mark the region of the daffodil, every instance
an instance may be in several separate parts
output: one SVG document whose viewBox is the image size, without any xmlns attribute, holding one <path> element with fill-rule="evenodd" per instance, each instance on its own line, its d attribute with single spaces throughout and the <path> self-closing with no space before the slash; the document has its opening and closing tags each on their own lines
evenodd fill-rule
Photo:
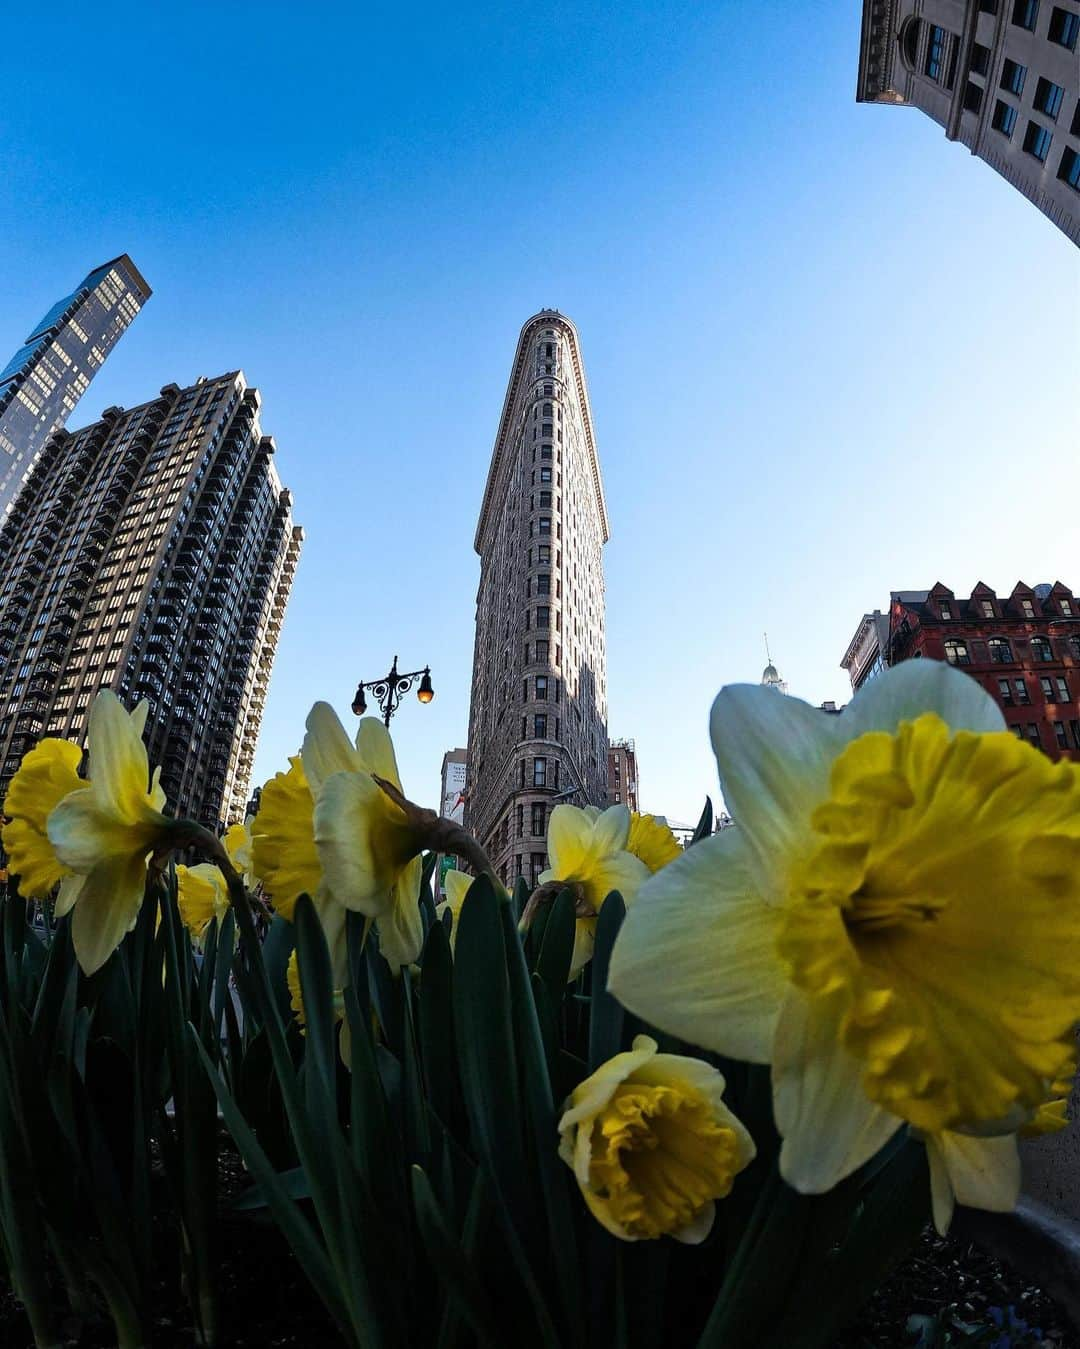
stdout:
<svg viewBox="0 0 1080 1349">
<path fill-rule="evenodd" d="M 43 900 L 49 897 L 57 884 L 74 874 L 58 857 L 47 833 L 47 819 L 60 801 L 74 791 L 87 788 L 90 784 L 77 774 L 83 753 L 75 743 L 47 737 L 25 755 L 9 787 L 4 803 L 4 813 L 9 819 L 2 832 L 2 841 L 9 858 L 9 869 L 19 877 L 19 891 L 25 898 Z"/>
<path fill-rule="evenodd" d="M 208 863 L 202 863 L 191 867 L 176 865 L 177 901 L 181 918 L 195 943 L 200 946 L 207 928 L 215 918 L 220 922 L 228 911 L 230 902 L 227 885 L 218 866 Z"/>
<path fill-rule="evenodd" d="M 632 812 L 627 845 L 627 850 L 644 862 L 650 873 L 654 873 L 681 855 L 683 850 L 666 822 L 656 816 Z"/>
<path fill-rule="evenodd" d="M 61 885 L 54 909 L 58 917 L 74 909 L 71 936 L 80 966 L 89 975 L 101 967 L 135 923 L 145 892 L 149 855 L 167 847 L 178 826 L 162 813 L 166 799 L 158 783 L 158 769 L 151 778 L 142 734 L 148 710 L 145 702 L 129 715 L 114 694 L 103 690 L 91 706 L 88 729 L 88 780 L 78 779 L 75 769 L 81 756 L 76 745 L 48 739 L 27 755 L 7 794 L 5 809 L 12 820 L 3 833 L 13 869 L 23 874 L 28 893 L 43 896 L 58 879 Z"/>
<path fill-rule="evenodd" d="M 436 915 L 441 921 L 444 914 L 449 913 L 451 918 L 450 940 L 451 950 L 456 949 L 459 917 L 469 890 L 475 879 L 473 876 L 452 868 L 445 873 L 446 899 L 436 907 Z"/>
<path fill-rule="evenodd" d="M 251 863 L 253 872 L 268 894 L 276 912 L 291 921 L 297 899 L 302 893 L 314 897 L 322 885 L 322 871 L 314 839 L 314 801 L 300 756 L 290 758 L 288 772 L 278 773 L 262 787 L 258 812 L 251 824 Z"/>
<path fill-rule="evenodd" d="M 629 809 L 624 805 L 613 806 L 602 812 L 594 807 L 580 808 L 561 803 L 552 810 L 548 826 L 547 849 L 551 867 L 539 876 L 540 883 L 563 882 L 579 886 L 581 896 L 570 977 L 575 977 L 591 957 L 594 944 L 597 916 L 608 894 L 618 890 L 627 906 L 632 902 L 639 888 L 649 875 L 647 864 L 626 850 L 631 822 Z"/>
<path fill-rule="evenodd" d="M 227 829 L 223 839 L 223 843 L 230 860 L 246 886 L 251 889 L 255 883 L 253 864 L 253 842 L 250 827 L 247 823 L 237 823 Z"/>
<path fill-rule="evenodd" d="M 290 1005 L 302 1035 L 306 1035 L 306 1018 L 299 967 L 298 952 L 294 949 L 290 956 L 286 969 L 286 980 L 290 998 Z M 332 994 L 332 1002 L 335 1020 L 340 1023 L 339 1046 L 339 1053 L 345 1067 L 351 1070 L 351 1033 L 348 1019 L 345 1013 L 343 990 L 335 989 Z"/>
<path fill-rule="evenodd" d="M 755 1146 L 747 1130 L 723 1102 L 724 1077 L 702 1060 L 657 1052 L 657 1041 L 639 1034 L 631 1050 L 612 1057 L 572 1092 L 560 1122 L 560 1156 L 572 1169 L 586 1203 L 596 1219 L 617 1238 L 633 1241 L 668 1235 L 685 1244 L 699 1244 L 708 1234 L 715 1218 L 715 1201 L 729 1194 L 735 1177 L 755 1157 Z"/>
<path fill-rule="evenodd" d="M 725 689 L 713 705 L 711 728 L 724 796 L 739 826 L 702 841 L 655 875 L 643 888 L 615 943 L 609 987 L 626 1006 L 671 1033 L 728 1056 L 771 1064 L 775 1119 L 782 1137 L 781 1172 L 794 1187 L 809 1194 L 826 1190 L 868 1160 L 905 1121 L 929 1141 L 937 1213 L 945 1175 L 969 1204 L 1002 1202 L 989 1168 L 969 1164 L 973 1143 L 942 1143 L 949 1136 L 1009 1136 L 1045 1103 L 1051 1082 L 1071 1072 L 1075 1054 L 1072 1029 L 1080 1015 L 1080 766 L 1050 760 L 1005 731 L 1000 711 L 975 679 L 925 659 L 892 669 L 865 686 L 839 718 L 757 686 Z"/>
</svg>

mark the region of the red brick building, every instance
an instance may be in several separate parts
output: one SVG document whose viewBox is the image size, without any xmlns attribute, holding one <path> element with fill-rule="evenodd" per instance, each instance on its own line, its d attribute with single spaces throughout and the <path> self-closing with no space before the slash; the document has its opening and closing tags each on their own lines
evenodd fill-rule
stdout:
<svg viewBox="0 0 1080 1349">
<path fill-rule="evenodd" d="M 635 743 L 633 739 L 611 740 L 608 750 L 608 804 L 625 804 L 634 812 L 640 812 L 639 797 L 638 768 Z"/>
<path fill-rule="evenodd" d="M 1062 583 L 1035 589 L 1019 582 L 1008 597 L 1001 599 L 986 585 L 979 583 L 968 597 L 960 597 L 940 582 L 927 592 L 894 592 L 890 605 L 888 665 L 907 659 L 923 657 L 948 661 L 978 680 L 997 701 L 1011 730 L 1044 750 L 1050 757 L 1080 760 L 1080 604 Z"/>
</svg>

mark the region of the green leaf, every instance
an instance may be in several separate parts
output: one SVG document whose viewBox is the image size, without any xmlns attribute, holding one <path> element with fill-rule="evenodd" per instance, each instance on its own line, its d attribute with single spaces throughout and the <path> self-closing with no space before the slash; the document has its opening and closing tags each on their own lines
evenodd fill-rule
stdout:
<svg viewBox="0 0 1080 1349">
<path fill-rule="evenodd" d="M 438 1273 L 440 1285 L 476 1333 L 479 1344 L 497 1346 L 505 1342 L 498 1332 L 488 1297 L 476 1273 L 472 1262 L 451 1230 L 439 1206 L 426 1173 L 414 1164 L 411 1168 L 412 1197 L 419 1230 L 433 1267 Z"/>
<path fill-rule="evenodd" d="M 553 1006 L 560 1007 L 569 979 L 576 929 L 576 903 L 574 894 L 569 890 L 562 890 L 553 902 L 544 932 L 542 944 L 536 966 L 536 973 L 546 982 L 552 997 Z"/>
<path fill-rule="evenodd" d="M 621 1004 L 606 990 L 612 949 L 626 911 L 621 895 L 614 891 L 605 899 L 598 916 L 591 968 L 592 990 L 589 1029 L 589 1070 L 594 1071 L 621 1050 L 624 1025 L 624 1011 Z"/>
<path fill-rule="evenodd" d="M 304 1167 L 299 1166 L 279 1175 L 281 1188 L 293 1201 L 310 1198 L 310 1188 Z M 252 1211 L 267 1207 L 269 1202 L 261 1184 L 254 1184 L 244 1191 L 231 1203 L 230 1208 L 238 1212 Z"/>
<path fill-rule="evenodd" d="M 417 1028 L 428 1100 L 433 1111 L 448 1127 L 454 1125 L 458 1112 L 455 1083 L 457 1055 L 453 1031 L 453 965 L 450 944 L 445 927 L 436 922 L 428 931 L 421 956 L 421 979 L 417 1010 Z"/>
<path fill-rule="evenodd" d="M 713 806 L 710 798 L 706 796 L 706 803 L 690 841 L 690 846 L 697 843 L 710 836 L 713 831 Z"/>
</svg>

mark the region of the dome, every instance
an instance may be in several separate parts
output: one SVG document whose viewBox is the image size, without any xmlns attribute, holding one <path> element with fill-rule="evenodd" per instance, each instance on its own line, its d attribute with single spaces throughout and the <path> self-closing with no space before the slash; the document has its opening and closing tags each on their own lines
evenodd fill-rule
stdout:
<svg viewBox="0 0 1080 1349">
<path fill-rule="evenodd" d="M 761 682 L 764 685 L 777 685 L 782 682 L 778 671 L 774 665 L 770 663 L 765 668 L 762 675 Z"/>
</svg>

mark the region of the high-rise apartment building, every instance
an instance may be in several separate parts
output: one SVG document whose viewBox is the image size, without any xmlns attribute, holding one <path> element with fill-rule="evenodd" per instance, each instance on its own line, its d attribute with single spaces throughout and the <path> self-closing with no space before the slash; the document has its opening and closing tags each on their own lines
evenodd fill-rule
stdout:
<svg viewBox="0 0 1080 1349">
<path fill-rule="evenodd" d="M 169 384 L 154 401 L 129 410 L 109 408 L 98 422 L 74 433 L 58 432 L 47 444 L 0 537 L 0 794 L 27 750 L 44 734 L 83 742 L 90 701 L 101 688 L 113 688 L 129 707 L 144 698 L 150 703 L 146 739 L 172 810 L 214 827 L 243 818 L 270 670 L 302 540 L 274 465 L 274 442 L 259 431 L 259 394 L 236 372 L 183 389 Z"/>
<path fill-rule="evenodd" d="M 1080 242 L 1080 64 L 1080 0 L 864 0 L 856 101 L 913 105 L 944 127 L 947 138 L 965 144 L 1043 211 L 1075 244 Z"/>
<path fill-rule="evenodd" d="M 907 659 L 926 658 L 946 661 L 976 679 L 998 704 L 1010 731 L 1056 758 L 1080 760 L 1080 602 L 1062 582 L 1031 587 L 1019 582 L 1005 598 L 980 582 L 968 596 L 958 595 L 940 582 L 929 590 L 892 592 L 888 618 L 888 632 L 879 658 L 885 667 Z M 865 616 L 843 662 L 857 688 L 857 675 L 867 664 L 858 658 L 858 637 L 867 625 Z"/>
<path fill-rule="evenodd" d="M 481 560 L 469 734 L 469 791 L 465 821 L 508 884 L 520 873 L 533 882 L 546 863 L 545 844 L 549 808 L 559 799 L 605 806 L 607 786 L 606 669 L 602 548 L 610 535 L 578 332 L 559 311 L 543 310 L 521 329 L 492 456 L 474 543 Z"/>
<path fill-rule="evenodd" d="M 128 255 L 123 255 L 93 270 L 74 291 L 53 305 L 0 374 L 0 523 L 5 518 L 50 436 L 62 427 L 98 369 L 152 292 Z"/>
<path fill-rule="evenodd" d="M 639 792 L 639 775 L 635 741 L 630 738 L 610 741 L 608 752 L 608 801 L 613 804 L 625 804 L 633 812 L 640 813 Z"/>
</svg>

